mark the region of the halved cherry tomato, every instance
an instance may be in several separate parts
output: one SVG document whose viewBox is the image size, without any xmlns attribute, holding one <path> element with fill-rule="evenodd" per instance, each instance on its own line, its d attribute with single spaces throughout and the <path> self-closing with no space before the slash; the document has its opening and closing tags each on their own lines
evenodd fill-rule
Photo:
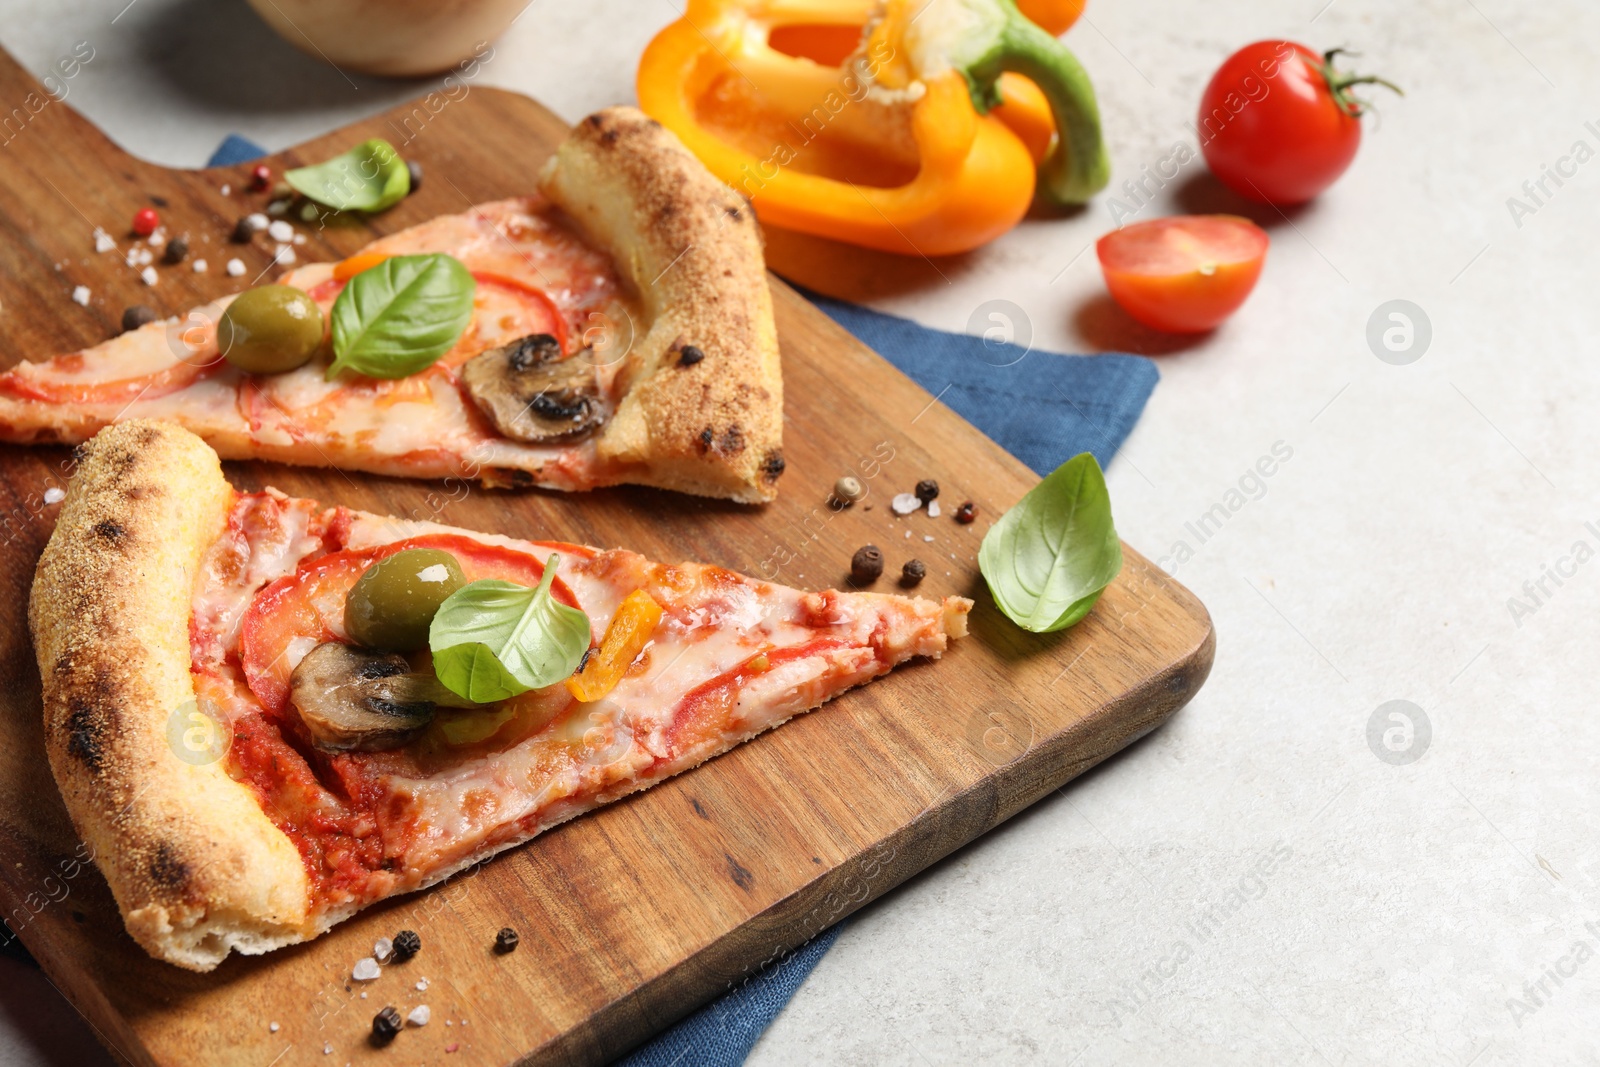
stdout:
<svg viewBox="0 0 1600 1067">
<path fill-rule="evenodd" d="M 279 713 L 287 706 L 292 669 L 291 652 L 302 654 L 321 642 L 344 639 L 343 617 L 346 598 L 350 589 L 373 562 L 406 548 L 439 548 L 454 554 L 469 582 L 494 577 L 533 587 L 543 578 L 543 563 L 538 557 L 507 547 L 485 544 L 459 534 L 428 534 L 369 549 L 337 551 L 318 558 L 267 585 L 255 596 L 241 623 L 240 660 L 248 686 L 267 711 Z M 552 596 L 561 603 L 578 607 L 570 588 L 557 576 L 552 585 Z"/>
<path fill-rule="evenodd" d="M 1167 217 L 1129 225 L 1100 237 L 1096 249 L 1111 296 L 1131 316 L 1150 328 L 1171 332 L 1199 332 L 1215 328 L 1243 303 L 1258 280 L 1269 243 L 1266 232 L 1249 220 L 1233 215 Z"/>
<path fill-rule="evenodd" d="M 1379 84 L 1399 93 L 1398 87 L 1378 77 L 1347 74 L 1333 68 L 1338 49 L 1320 56 L 1302 44 L 1268 40 L 1250 44 L 1227 58 L 1204 90 L 1198 124 L 1202 150 L 1208 164 L 1219 179 L 1246 198 L 1277 204 L 1297 204 L 1312 199 L 1335 181 L 1352 163 L 1360 144 L 1363 104 L 1347 91 L 1354 85 Z"/>
</svg>

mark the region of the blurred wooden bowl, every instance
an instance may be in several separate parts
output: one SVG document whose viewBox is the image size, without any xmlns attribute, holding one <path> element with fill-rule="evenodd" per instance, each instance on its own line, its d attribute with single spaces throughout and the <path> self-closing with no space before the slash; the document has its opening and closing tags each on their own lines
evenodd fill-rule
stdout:
<svg viewBox="0 0 1600 1067">
<path fill-rule="evenodd" d="M 530 0 L 248 0 L 254 9 L 280 36 L 303 51 L 353 71 L 384 76 L 416 76 L 442 73 L 473 57 L 481 59 L 488 43 L 502 32 Z"/>
</svg>

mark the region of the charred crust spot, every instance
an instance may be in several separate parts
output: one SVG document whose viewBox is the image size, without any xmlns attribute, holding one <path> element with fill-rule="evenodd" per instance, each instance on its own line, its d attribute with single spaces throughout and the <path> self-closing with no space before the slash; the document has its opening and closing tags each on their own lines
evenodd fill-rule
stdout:
<svg viewBox="0 0 1600 1067">
<path fill-rule="evenodd" d="M 126 529 L 114 519 L 105 519 L 95 525 L 91 530 L 96 536 L 113 545 L 120 545 L 128 535 Z"/>
<path fill-rule="evenodd" d="M 662 124 L 653 118 L 646 118 L 646 126 L 653 129 L 658 129 L 662 128 Z"/>
<path fill-rule="evenodd" d="M 600 113 L 592 113 L 584 119 L 585 124 L 595 129 L 599 129 L 603 126 L 604 120 Z"/>
<path fill-rule="evenodd" d="M 780 449 L 772 449 L 766 453 L 761 465 L 762 477 L 769 482 L 774 482 L 783 474 L 786 467 L 786 462 Z"/>
<path fill-rule="evenodd" d="M 728 456 L 736 456 L 744 450 L 746 443 L 742 429 L 736 424 L 729 427 L 718 441 L 716 447 L 719 452 Z"/>
<path fill-rule="evenodd" d="M 602 143 L 609 146 L 615 144 L 620 136 L 620 130 L 614 129 L 606 129 L 601 135 L 600 139 Z"/>
<path fill-rule="evenodd" d="M 699 449 L 703 453 L 710 449 L 715 438 L 714 432 L 712 428 L 708 426 L 701 433 L 698 438 Z"/>
<path fill-rule="evenodd" d="M 672 202 L 668 202 L 661 205 L 657 213 L 658 219 L 663 220 L 671 218 L 676 212 L 676 207 Z"/>
<path fill-rule="evenodd" d="M 727 215 L 736 221 L 743 221 L 744 216 L 741 210 L 738 206 L 729 206 L 723 209 Z"/>
<path fill-rule="evenodd" d="M 684 345 L 680 350 L 677 365 L 681 368 L 687 368 L 699 363 L 706 357 L 703 350 L 694 345 Z"/>
<path fill-rule="evenodd" d="M 77 759 L 92 772 L 98 772 L 102 769 L 104 753 L 101 737 L 103 722 L 93 705 L 73 700 L 66 722 L 67 742 L 67 753 Z"/>
<path fill-rule="evenodd" d="M 493 473 L 496 480 L 517 488 L 526 488 L 535 485 L 535 478 L 532 472 L 518 468 L 494 468 Z"/>
<path fill-rule="evenodd" d="M 754 883 L 754 877 L 751 871 L 744 867 L 729 854 L 725 852 L 725 858 L 729 875 L 733 882 L 740 888 L 747 891 L 751 889 Z"/>
<path fill-rule="evenodd" d="M 148 424 L 141 427 L 134 443 L 137 448 L 148 448 L 155 444 L 161 437 L 161 431 L 154 426 Z"/>
<path fill-rule="evenodd" d="M 168 842 L 161 842 L 156 848 L 149 865 L 149 873 L 152 880 L 157 886 L 171 890 L 179 889 L 190 879 L 190 867 L 178 856 L 176 850 Z"/>
</svg>

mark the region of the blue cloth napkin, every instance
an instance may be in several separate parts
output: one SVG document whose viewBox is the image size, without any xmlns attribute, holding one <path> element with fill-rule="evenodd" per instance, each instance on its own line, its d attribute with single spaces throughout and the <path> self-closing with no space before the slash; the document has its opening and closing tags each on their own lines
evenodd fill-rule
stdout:
<svg viewBox="0 0 1600 1067">
<path fill-rule="evenodd" d="M 808 292 L 818 308 L 1043 477 L 1078 452 L 1089 451 L 1106 467 L 1142 413 L 1159 375 L 1153 362 L 1143 357 L 1118 354 L 1087 356 L 1059 355 L 987 338 L 928 329 L 907 320 Z M 620 1067 L 737 1067 L 843 929 L 843 921 L 789 955 L 774 962 L 623 1059 Z M 239 136 L 228 136 L 207 164 L 217 166 L 248 162 L 266 151 Z M 1027 329 L 1021 309 L 1000 300 L 992 303 L 995 327 L 1006 326 L 1015 337 Z"/>
</svg>

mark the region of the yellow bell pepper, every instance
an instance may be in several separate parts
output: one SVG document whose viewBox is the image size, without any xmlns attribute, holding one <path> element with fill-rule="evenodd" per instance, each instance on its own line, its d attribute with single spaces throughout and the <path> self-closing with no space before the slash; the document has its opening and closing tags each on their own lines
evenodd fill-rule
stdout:
<svg viewBox="0 0 1600 1067">
<path fill-rule="evenodd" d="M 598 649 L 591 653 L 581 670 L 566 680 L 567 689 L 581 702 L 591 702 L 601 699 L 615 687 L 652 636 L 664 611 L 646 590 L 640 589 L 629 593 L 620 604 L 609 625 Z"/>
<path fill-rule="evenodd" d="M 904 254 L 941 255 L 967 251 L 994 239 L 1021 220 L 1036 193 L 1053 203 L 1080 203 L 1105 186 L 1109 174 L 1092 86 L 1076 61 L 1059 43 L 1020 14 L 1013 0 L 690 0 L 686 13 L 649 43 L 636 79 L 642 108 L 677 134 L 714 174 L 750 199 L 763 223 Z M 1054 10 L 1069 0 L 1032 0 Z"/>
</svg>

